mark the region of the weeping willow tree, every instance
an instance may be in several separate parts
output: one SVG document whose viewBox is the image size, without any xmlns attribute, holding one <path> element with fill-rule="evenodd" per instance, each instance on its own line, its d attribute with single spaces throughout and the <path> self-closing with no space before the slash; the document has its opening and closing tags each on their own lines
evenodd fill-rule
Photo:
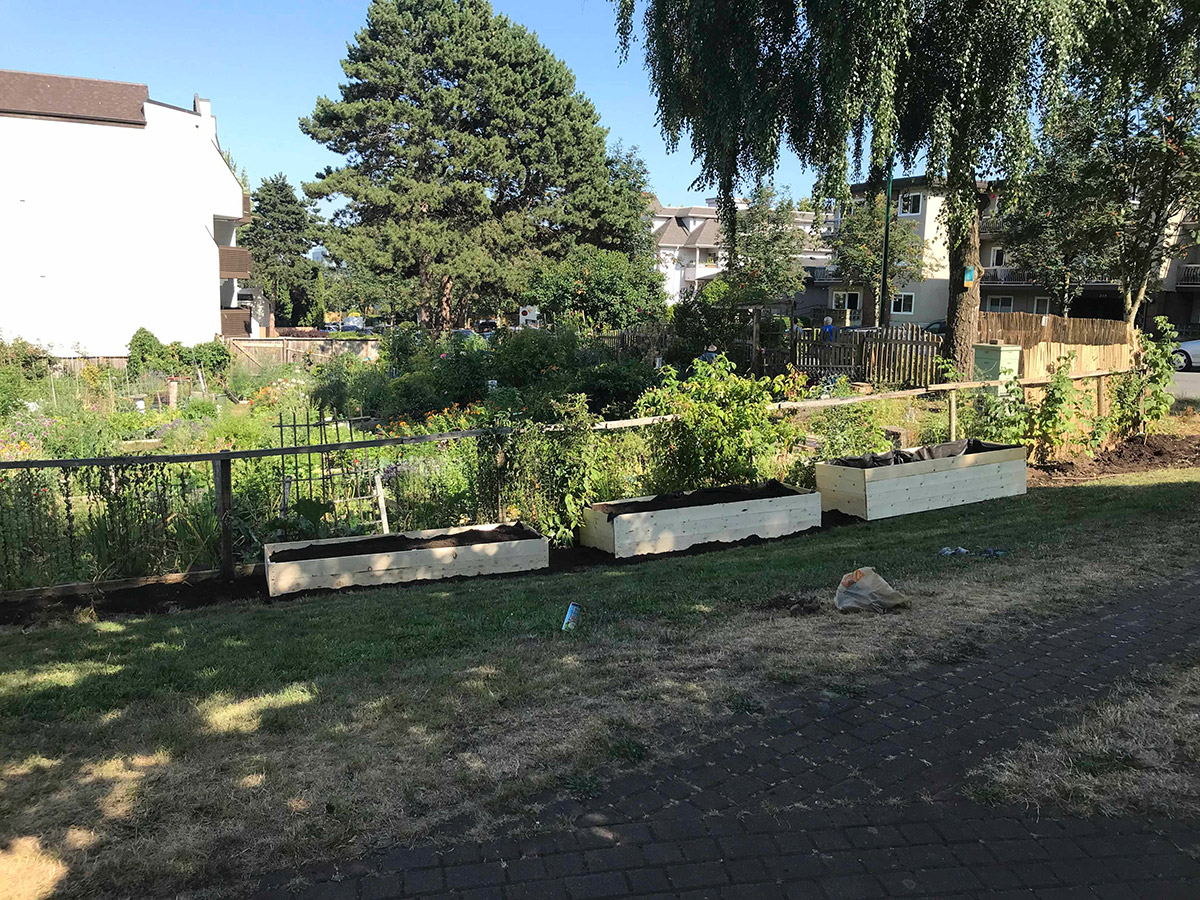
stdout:
<svg viewBox="0 0 1200 900">
<path fill-rule="evenodd" d="M 849 174 L 865 171 L 878 184 L 893 156 L 910 168 L 923 158 L 926 170 L 942 178 L 946 193 L 945 214 L 951 247 L 947 353 L 961 370 L 970 371 L 978 325 L 979 285 L 963 286 L 966 267 L 979 265 L 979 213 L 987 193 L 983 178 L 1005 175 L 1014 187 L 1034 146 L 1030 117 L 1056 96 L 1065 64 L 1075 50 L 1094 0 L 749 0 L 647 0 L 642 18 L 646 62 L 664 135 L 673 148 L 687 133 L 700 171 L 697 183 L 719 187 L 725 221 L 733 220 L 732 195 L 741 181 L 765 176 L 773 170 L 784 144 L 816 172 L 819 195 L 847 200 Z M 618 31 L 626 53 L 635 37 L 636 0 L 616 0 Z"/>
</svg>

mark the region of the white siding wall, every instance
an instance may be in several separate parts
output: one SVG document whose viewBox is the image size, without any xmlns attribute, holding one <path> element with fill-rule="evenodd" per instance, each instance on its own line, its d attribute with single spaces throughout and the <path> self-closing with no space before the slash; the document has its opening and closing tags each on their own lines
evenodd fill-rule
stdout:
<svg viewBox="0 0 1200 900">
<path fill-rule="evenodd" d="M 59 354 L 124 355 L 130 336 L 143 325 L 165 342 L 178 340 L 189 344 L 210 339 L 220 331 L 220 283 L 214 216 L 236 220 L 241 214 L 242 188 L 224 163 L 215 142 L 213 118 L 146 103 L 145 129 L 0 116 L 0 170 L 7 174 L 0 197 L 0 247 L 4 248 L 8 274 L 0 290 L 0 328 L 7 339 L 17 335 L 47 346 Z"/>
</svg>

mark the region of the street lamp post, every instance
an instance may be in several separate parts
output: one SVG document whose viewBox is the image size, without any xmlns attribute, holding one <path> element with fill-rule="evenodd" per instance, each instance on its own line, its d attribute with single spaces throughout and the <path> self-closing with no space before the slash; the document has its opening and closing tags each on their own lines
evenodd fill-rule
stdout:
<svg viewBox="0 0 1200 900">
<path fill-rule="evenodd" d="M 894 154 L 889 152 L 888 165 L 888 174 L 885 207 L 885 216 L 881 274 L 879 296 L 880 309 L 879 320 L 881 325 L 890 325 L 891 301 L 887 291 L 888 283 L 888 276 L 890 232 L 894 159 Z"/>
</svg>

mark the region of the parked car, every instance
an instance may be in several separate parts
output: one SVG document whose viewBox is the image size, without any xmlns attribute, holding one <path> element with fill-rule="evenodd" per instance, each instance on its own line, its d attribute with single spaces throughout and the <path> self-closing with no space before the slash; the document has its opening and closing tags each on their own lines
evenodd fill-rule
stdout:
<svg viewBox="0 0 1200 900">
<path fill-rule="evenodd" d="M 928 333 L 942 335 L 946 334 L 946 321 L 944 320 L 937 320 L 926 326 L 924 330 Z"/>
<path fill-rule="evenodd" d="M 1200 339 L 1181 342 L 1178 349 L 1172 354 L 1172 361 L 1177 371 L 1185 371 L 1191 369 L 1196 361 L 1200 359 Z"/>
</svg>

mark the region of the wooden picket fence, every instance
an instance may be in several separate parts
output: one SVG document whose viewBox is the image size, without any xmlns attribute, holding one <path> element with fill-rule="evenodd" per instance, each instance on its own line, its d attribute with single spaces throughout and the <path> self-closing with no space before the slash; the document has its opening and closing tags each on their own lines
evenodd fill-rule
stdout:
<svg viewBox="0 0 1200 900">
<path fill-rule="evenodd" d="M 763 354 L 764 370 L 767 374 L 780 374 L 790 365 L 815 380 L 842 377 L 855 381 L 867 381 L 877 385 L 912 387 L 928 385 L 938 380 L 936 361 L 941 350 L 942 336 L 928 333 L 913 323 L 869 331 L 840 331 L 832 342 L 816 329 L 799 330 L 788 346 L 766 349 Z"/>
<path fill-rule="evenodd" d="M 863 379 L 877 385 L 893 385 L 907 387 L 924 386 L 940 380 L 937 376 L 937 362 L 942 346 L 943 336 L 930 333 L 915 324 L 907 323 L 874 331 L 854 333 L 863 340 L 860 355 Z"/>
</svg>

